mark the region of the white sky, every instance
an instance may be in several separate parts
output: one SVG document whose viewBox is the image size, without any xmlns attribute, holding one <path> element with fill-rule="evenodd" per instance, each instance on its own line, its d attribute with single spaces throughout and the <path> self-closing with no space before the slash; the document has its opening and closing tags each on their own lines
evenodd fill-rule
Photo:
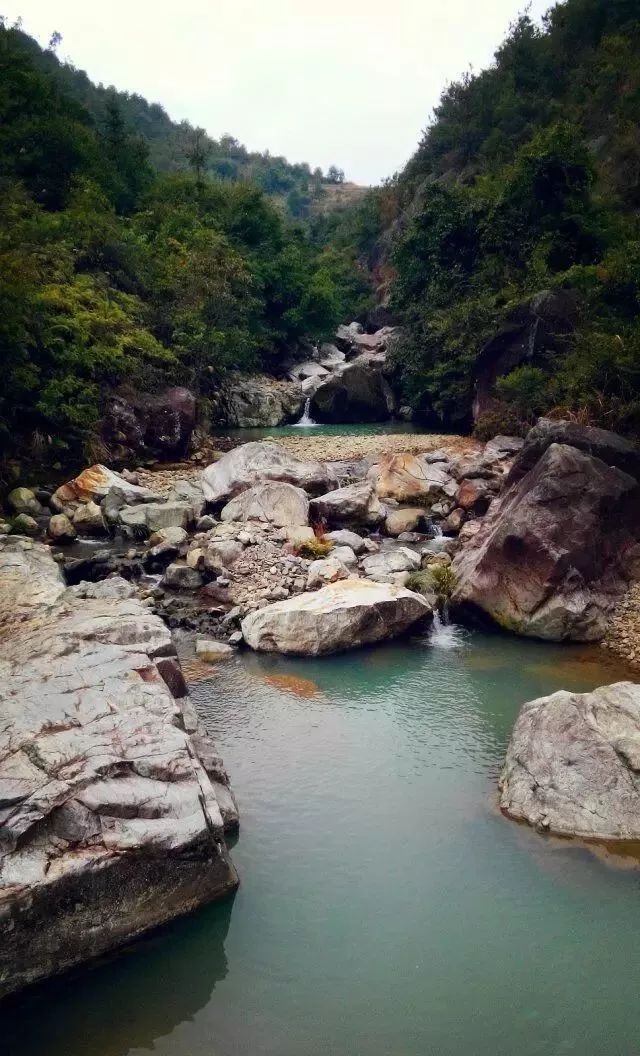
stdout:
<svg viewBox="0 0 640 1056">
<path fill-rule="evenodd" d="M 247 146 L 326 168 L 332 163 L 344 168 L 348 180 L 375 184 L 401 167 L 413 152 L 444 85 L 471 66 L 476 70 L 488 65 L 509 24 L 525 5 L 525 0 L 225 0 L 55 0 L 0 0 L 0 9 L 11 21 L 21 14 L 24 29 L 45 44 L 55 29 L 64 36 L 59 56 L 86 70 L 91 78 L 161 103 L 173 119 L 187 119 L 217 137 L 228 131 Z M 536 18 L 550 6 L 552 0 L 532 0 L 531 12 Z"/>
</svg>

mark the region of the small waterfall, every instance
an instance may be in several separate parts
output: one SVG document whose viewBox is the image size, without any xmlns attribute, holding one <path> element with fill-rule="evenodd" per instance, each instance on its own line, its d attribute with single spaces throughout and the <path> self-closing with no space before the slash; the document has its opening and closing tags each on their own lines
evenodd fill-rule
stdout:
<svg viewBox="0 0 640 1056">
<path fill-rule="evenodd" d="M 462 645 L 464 633 L 460 627 L 449 621 L 448 613 L 446 603 L 442 611 L 435 610 L 433 616 L 433 621 L 430 634 L 430 644 L 436 648 L 449 649 L 453 649 Z"/>
<path fill-rule="evenodd" d="M 315 427 L 317 424 L 310 415 L 311 397 L 307 397 L 304 406 L 303 413 L 298 422 L 294 423 L 295 427 Z"/>
</svg>

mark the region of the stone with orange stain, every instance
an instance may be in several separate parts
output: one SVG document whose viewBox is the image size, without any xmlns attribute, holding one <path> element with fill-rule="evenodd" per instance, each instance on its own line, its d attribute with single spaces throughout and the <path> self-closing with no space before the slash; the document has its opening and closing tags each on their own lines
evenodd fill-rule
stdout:
<svg viewBox="0 0 640 1056">
<path fill-rule="evenodd" d="M 158 500 L 160 496 L 142 487 L 130 483 L 121 475 L 101 464 L 96 464 L 82 471 L 77 477 L 60 486 L 54 493 L 51 499 L 51 506 L 61 513 L 69 507 L 73 509 L 79 504 L 86 504 L 97 499 L 104 498 L 111 489 L 116 487 L 122 491 L 127 502 L 137 503 Z"/>
</svg>

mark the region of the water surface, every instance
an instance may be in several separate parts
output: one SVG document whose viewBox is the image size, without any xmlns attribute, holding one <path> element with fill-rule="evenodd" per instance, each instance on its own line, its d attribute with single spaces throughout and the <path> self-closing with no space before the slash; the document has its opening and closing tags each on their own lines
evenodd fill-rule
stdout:
<svg viewBox="0 0 640 1056">
<path fill-rule="evenodd" d="M 625 675 L 598 651 L 553 646 L 447 628 L 430 637 L 315 661 L 246 655 L 192 685 L 193 696 L 226 761 L 239 800 L 243 828 L 233 852 L 243 883 L 234 901 L 206 908 L 96 968 L 44 986 L 5 1012 L 0 1034 L 11 1056 L 349 1056 L 632 1056 L 640 1045 L 640 947 L 635 930 L 640 908 L 640 873 L 611 867 L 585 850 L 545 839 L 499 816 L 494 791 L 510 730 L 521 702 L 557 688 L 586 689 Z"/>
</svg>

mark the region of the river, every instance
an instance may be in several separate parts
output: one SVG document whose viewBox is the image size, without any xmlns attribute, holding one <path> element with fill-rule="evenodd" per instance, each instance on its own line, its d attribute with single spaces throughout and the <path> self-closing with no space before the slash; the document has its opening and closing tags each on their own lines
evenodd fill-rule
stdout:
<svg viewBox="0 0 640 1056">
<path fill-rule="evenodd" d="M 17 1056 L 428 1056 L 629 1056 L 638 1049 L 640 949 L 634 929 L 640 895 L 640 872 L 617 867 L 580 847 L 546 839 L 503 818 L 496 809 L 496 783 L 512 724 L 521 702 L 561 687 L 584 690 L 625 675 L 600 649 L 552 646 L 452 627 L 439 627 L 430 635 L 325 659 L 300 660 L 244 654 L 207 676 L 201 665 L 187 662 L 192 694 L 226 761 L 241 809 L 242 831 L 233 853 L 243 881 L 234 901 L 205 908 L 98 966 L 43 986 L 2 1011 L 2 1050 Z"/>
</svg>

